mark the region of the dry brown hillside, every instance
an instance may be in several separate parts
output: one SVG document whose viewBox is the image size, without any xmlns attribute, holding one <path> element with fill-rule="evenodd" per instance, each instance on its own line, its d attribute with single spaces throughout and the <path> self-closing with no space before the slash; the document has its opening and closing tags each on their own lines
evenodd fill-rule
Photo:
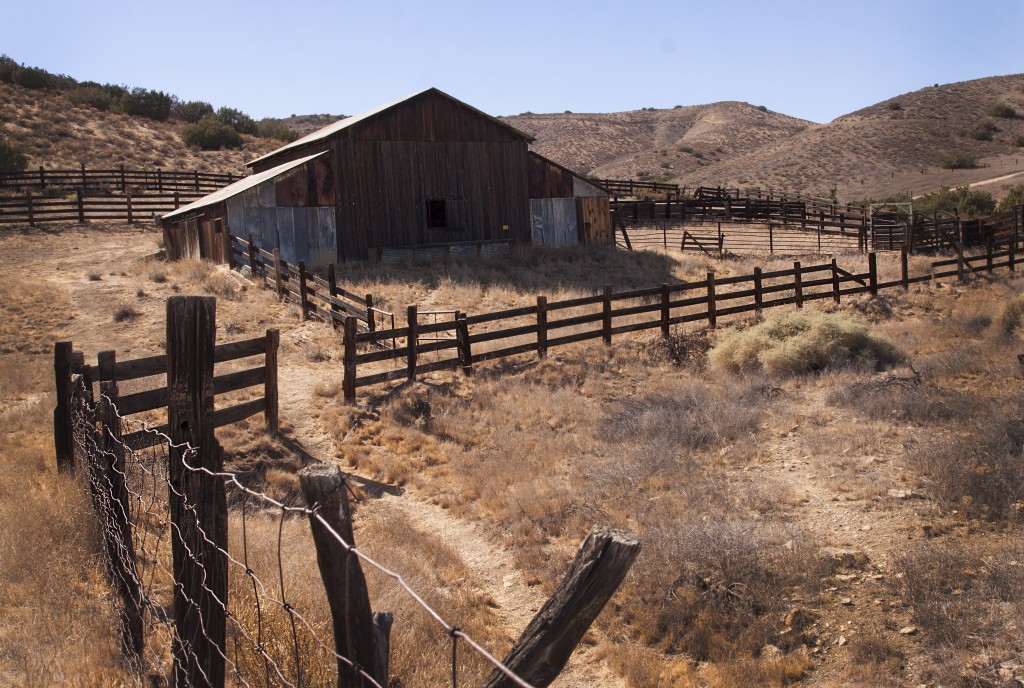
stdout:
<svg viewBox="0 0 1024 688">
<path fill-rule="evenodd" d="M 197 169 L 210 172 L 243 173 L 245 162 L 281 146 L 279 141 L 245 136 L 242 149 L 226 151 L 202 151 L 188 147 L 181 140 L 182 122 L 161 122 L 102 111 L 89 106 L 74 104 L 55 91 L 31 90 L 0 82 L 0 137 L 22 150 L 28 157 L 29 167 L 72 168 L 82 163 L 91 168 L 107 168 L 123 164 L 131 168 Z"/>
<path fill-rule="evenodd" d="M 599 177 L 669 180 L 690 187 L 698 185 L 758 186 L 826 195 L 834 185 L 840 198 L 851 199 L 910 191 L 917 193 L 943 186 L 975 183 L 1024 172 L 1024 151 L 1017 144 L 1024 134 L 1024 118 L 991 116 L 987 110 L 1002 103 L 1024 115 L 1024 75 L 1012 75 L 926 88 L 887 100 L 824 124 L 815 124 L 734 102 L 661 110 L 647 110 L 607 114 L 525 114 L 503 119 L 537 138 L 534 149 L 574 169 Z M 941 157 L 958 151 L 977 157 L 980 168 L 951 170 L 941 168 Z M 989 122 L 997 128 L 989 142 L 962 133 Z M 1002 186 L 1022 179 L 999 180 L 987 186 L 998 196 Z"/>
</svg>

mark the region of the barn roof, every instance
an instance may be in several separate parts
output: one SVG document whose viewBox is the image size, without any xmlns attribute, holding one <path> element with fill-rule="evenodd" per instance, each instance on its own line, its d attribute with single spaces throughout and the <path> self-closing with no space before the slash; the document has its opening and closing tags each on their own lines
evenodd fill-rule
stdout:
<svg viewBox="0 0 1024 688">
<path fill-rule="evenodd" d="M 326 153 L 326 150 L 275 167 L 253 175 L 245 177 L 214 192 L 194 202 L 163 215 L 162 220 L 186 214 L 223 201 L 241 192 L 254 187 L 268 180 L 303 164 Z"/>
<path fill-rule="evenodd" d="M 380 106 L 357 115 L 340 120 L 324 127 L 295 141 L 247 163 L 247 167 L 277 156 L 287 151 L 304 146 L 316 141 L 325 139 L 341 131 L 372 118 L 392 108 L 404 103 L 429 94 L 437 94 L 452 101 L 458 105 L 475 113 L 510 131 L 529 142 L 534 142 L 534 138 L 497 118 L 487 114 L 435 88 L 431 88 Z"/>
</svg>

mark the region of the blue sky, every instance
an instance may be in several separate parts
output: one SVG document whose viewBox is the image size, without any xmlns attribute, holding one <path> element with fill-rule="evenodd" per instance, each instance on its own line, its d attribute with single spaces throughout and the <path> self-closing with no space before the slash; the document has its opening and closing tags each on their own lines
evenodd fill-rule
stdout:
<svg viewBox="0 0 1024 688">
<path fill-rule="evenodd" d="M 604 112 L 739 100 L 821 123 L 887 98 L 930 85 L 1024 72 L 1024 4 L 1023 0 L 806 2 L 792 1 L 759 2 L 576 0 L 537 2 L 416 2 L 373 0 L 356 3 L 337 0 L 116 2 L 69 0 L 5 1 L 0 28 L 0 51 L 19 61 L 77 78 L 164 90 L 185 99 L 236 107 L 256 117 L 315 113 L 354 114 L 434 85 L 494 116 L 531 112 Z"/>
</svg>

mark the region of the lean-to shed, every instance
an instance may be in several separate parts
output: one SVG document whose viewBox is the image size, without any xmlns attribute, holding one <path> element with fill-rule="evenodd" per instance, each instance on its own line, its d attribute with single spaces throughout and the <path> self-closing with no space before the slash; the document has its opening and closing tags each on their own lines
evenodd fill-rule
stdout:
<svg viewBox="0 0 1024 688">
<path fill-rule="evenodd" d="M 251 232 L 262 249 L 280 248 L 283 259 L 302 259 L 313 268 L 332 262 L 385 259 L 410 252 L 450 251 L 492 253 L 515 243 L 539 242 L 560 245 L 582 241 L 612 242 L 600 228 L 601 203 L 591 200 L 605 194 L 568 170 L 527 150 L 532 137 L 434 88 L 332 124 L 248 163 L 255 175 L 164 217 L 169 247 L 196 243 L 203 256 L 204 236 L 216 232 L 217 220 L 233 235 L 245 237 Z M 603 207 L 607 226 L 607 198 Z"/>
</svg>

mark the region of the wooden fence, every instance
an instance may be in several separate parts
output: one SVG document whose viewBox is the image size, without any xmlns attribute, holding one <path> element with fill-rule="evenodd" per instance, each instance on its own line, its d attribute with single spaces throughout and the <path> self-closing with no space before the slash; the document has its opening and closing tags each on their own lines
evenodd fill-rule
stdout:
<svg viewBox="0 0 1024 688">
<path fill-rule="evenodd" d="M 607 346 L 619 335 L 657 328 L 667 337 L 672 326 L 699 321 L 714 329 L 722 318 L 793 304 L 800 309 L 806 302 L 831 299 L 838 304 L 843 297 L 893 288 L 908 289 L 911 284 L 954 276 L 963 281 L 969 273 L 1016 268 L 1020 240 L 1001 244 L 989 240 L 984 253 L 965 256 L 961 250 L 955 258 L 934 261 L 928 274 L 909 275 L 907 248 L 901 249 L 900 278 L 880 282 L 875 252 L 868 253 L 866 268 L 842 269 L 836 261 L 808 266 L 796 261 L 790 269 L 767 271 L 755 268 L 752 274 L 722 278 L 710 271 L 703 280 L 614 293 L 609 285 L 598 295 L 549 302 L 545 296 L 538 296 L 534 305 L 475 315 L 458 312 L 452 322 L 421 323 L 415 305 L 407 308 L 405 327 L 359 333 L 355 318 L 346 319 L 344 330 L 344 397 L 354 402 L 358 388 L 400 379 L 413 380 L 420 374 L 458 367 L 469 374 L 474 363 L 528 353 L 544 357 L 551 348 L 600 338 Z M 401 362 L 401 367 L 364 373 L 359 368 L 387 361 Z M 381 342 L 394 339 L 399 346 L 366 351 L 364 346 Z"/>
<path fill-rule="evenodd" d="M 118 194 L 88 195 L 79 190 L 71 197 L 55 198 L 47 196 L 36 196 L 30 192 L 15 198 L 0 198 L 0 224 L 23 224 L 34 225 L 41 222 L 125 221 L 130 222 L 149 221 L 153 215 L 171 211 L 198 198 L 202 194 L 177 192 L 161 194 Z"/>
<path fill-rule="evenodd" d="M 119 362 L 114 351 L 100 351 L 95 364 L 87 364 L 83 352 L 74 350 L 72 341 L 66 341 L 55 344 L 54 364 L 56 383 L 57 404 L 54 415 L 54 430 L 58 469 L 65 472 L 73 469 L 73 447 L 71 410 L 75 407 L 73 378 L 78 377 L 82 382 L 81 391 L 90 403 L 104 395 L 115 403 L 121 416 L 135 415 L 169 408 L 180 402 L 175 395 L 181 393 L 167 384 L 169 357 L 163 354 Z M 278 415 L 277 356 L 279 345 L 279 330 L 271 329 L 262 337 L 217 345 L 213 350 L 214 364 L 223 364 L 257 356 L 262 356 L 262 365 L 216 375 L 212 381 L 212 394 L 221 395 L 256 387 L 263 387 L 263 396 L 239 404 L 212 410 L 211 422 L 214 428 L 229 425 L 262 413 L 271 432 L 276 432 L 279 424 Z M 129 448 L 140 449 L 160 441 L 158 433 L 171 434 L 168 423 L 154 424 L 152 430 L 138 430 L 119 439 Z M 154 386 L 143 384 L 144 388 L 125 393 L 121 387 L 127 382 L 143 380 L 150 378 L 164 378 Z"/>
<path fill-rule="evenodd" d="M 677 199 L 681 197 L 681 188 L 676 184 L 627 180 L 621 180 L 588 178 L 587 181 L 606 190 L 611 196 L 636 196 L 640 194 L 654 194 Z"/>
<path fill-rule="evenodd" d="M 158 192 L 192 192 L 198 194 L 212 192 L 240 179 L 242 175 L 202 172 L 195 170 L 189 171 L 154 169 L 128 169 L 123 165 L 113 169 L 86 169 L 84 164 L 78 169 L 46 169 L 41 166 L 36 170 L 17 173 L 0 173 L 0 191 L 35 189 L 42 191 L 49 189 L 78 189 L 82 191 L 105 189 L 126 193 L 130 190 L 154 190 Z"/>
</svg>

